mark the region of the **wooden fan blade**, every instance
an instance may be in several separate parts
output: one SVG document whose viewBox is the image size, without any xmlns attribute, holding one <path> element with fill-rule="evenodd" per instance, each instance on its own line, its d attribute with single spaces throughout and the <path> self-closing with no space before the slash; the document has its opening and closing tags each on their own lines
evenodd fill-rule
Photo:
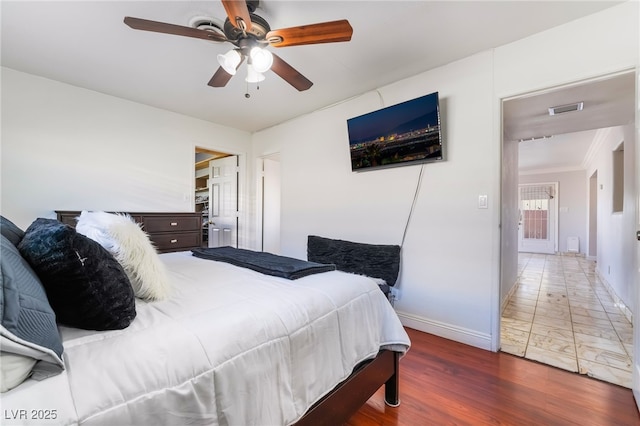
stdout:
<svg viewBox="0 0 640 426">
<path fill-rule="evenodd" d="M 219 67 L 208 83 L 209 86 L 214 87 L 224 87 L 230 80 L 234 76 L 225 71 L 223 67 Z M 243 55 L 235 70 L 237 70 L 240 66 L 244 62 L 245 58 Z"/>
<path fill-rule="evenodd" d="M 252 26 L 250 15 L 247 5 L 245 0 L 221 0 L 222 2 L 230 22 L 237 28 L 244 31 L 250 30 Z"/>
<path fill-rule="evenodd" d="M 271 70 L 282 78 L 299 91 L 303 91 L 308 89 L 314 84 L 277 55 L 273 54 L 273 62 Z"/>
<path fill-rule="evenodd" d="M 124 17 L 124 23 L 134 29 L 162 33 L 183 36 L 221 42 L 228 41 L 226 37 L 211 31 L 208 31 L 195 28 L 182 26 L 166 23 L 154 21 L 131 17 Z"/>
<path fill-rule="evenodd" d="M 273 47 L 280 47 L 311 44 L 351 41 L 353 30 L 351 26 L 347 20 L 334 21 L 275 30 L 268 32 L 265 37 Z"/>
<path fill-rule="evenodd" d="M 219 67 L 208 83 L 209 86 L 214 87 L 224 87 L 229 82 L 232 77 L 232 75 L 228 73 L 221 67 Z"/>
</svg>

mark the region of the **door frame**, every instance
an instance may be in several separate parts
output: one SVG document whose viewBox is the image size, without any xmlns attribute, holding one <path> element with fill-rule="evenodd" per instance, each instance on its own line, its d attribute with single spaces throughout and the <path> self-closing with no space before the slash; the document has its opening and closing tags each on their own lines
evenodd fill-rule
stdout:
<svg viewBox="0 0 640 426">
<path fill-rule="evenodd" d="M 635 290 L 636 311 L 633 316 L 633 327 L 634 331 L 633 342 L 632 379 L 632 390 L 637 407 L 640 411 L 640 311 L 640 289 L 637 287 L 640 282 L 640 241 L 636 241 L 636 253 L 634 266 L 636 283 Z M 640 240 L 640 207 L 640 92 L 640 67 L 636 67 L 635 72 L 636 81 L 635 124 L 635 152 L 636 192 L 635 196 L 636 210 L 636 236 Z"/>
<path fill-rule="evenodd" d="M 493 245 L 499 254 L 499 259 L 494 269 L 497 279 L 493 281 L 491 308 L 491 350 L 495 352 L 500 351 L 501 333 L 501 313 L 503 284 L 508 266 L 506 260 L 509 260 L 506 252 L 514 249 L 504 225 L 509 223 L 509 219 L 504 215 L 510 213 L 503 205 L 506 183 L 512 179 L 518 179 L 519 174 L 517 168 L 505 168 L 505 144 L 509 142 L 504 140 L 504 122 L 503 105 L 506 101 L 528 96 L 538 93 L 548 92 L 588 82 L 593 82 L 629 72 L 634 72 L 636 77 L 636 98 L 635 109 L 636 139 L 635 143 L 636 151 L 636 181 L 640 181 L 640 95 L 637 90 L 640 86 L 640 68 L 638 64 L 589 76 L 579 79 L 560 81 L 555 84 L 547 84 L 543 86 L 531 87 L 526 90 L 515 92 L 494 93 L 494 138 L 499 142 L 498 149 L 499 160 L 497 165 L 496 172 L 499 177 L 497 181 L 498 200 L 497 207 L 499 212 L 497 224 L 496 240 Z M 634 339 L 633 373 L 633 390 L 639 410 L 640 408 L 640 312 L 633 315 Z M 640 283 L 640 243 L 639 245 L 635 268 Z M 637 210 L 640 215 L 640 186 L 636 191 Z M 640 308 L 640 289 L 636 287 L 636 304 Z M 640 216 L 638 222 L 638 229 L 640 232 Z M 517 242 L 515 249 L 517 251 Z"/>
</svg>

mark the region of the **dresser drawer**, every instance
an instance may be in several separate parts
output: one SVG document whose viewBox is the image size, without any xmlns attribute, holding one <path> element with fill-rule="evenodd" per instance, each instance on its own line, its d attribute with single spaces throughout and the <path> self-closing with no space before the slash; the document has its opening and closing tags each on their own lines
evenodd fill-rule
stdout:
<svg viewBox="0 0 640 426">
<path fill-rule="evenodd" d="M 161 212 L 157 213 L 147 212 L 137 212 L 135 213 L 127 212 L 136 223 L 140 224 L 155 246 L 158 252 L 163 252 L 189 250 L 193 248 L 200 247 L 202 243 L 202 214 L 197 212 L 190 213 L 180 212 L 176 213 L 168 212 Z M 59 220 L 74 227 L 76 226 L 76 222 L 75 218 L 80 215 L 81 211 L 56 211 Z"/>
<path fill-rule="evenodd" d="M 57 213 L 57 219 L 61 222 L 67 225 L 71 225 L 74 229 L 77 223 L 77 222 L 76 218 L 80 216 L 80 212 L 66 212 L 64 213 Z"/>
<path fill-rule="evenodd" d="M 201 234 L 199 230 L 198 231 L 169 233 L 153 234 L 149 234 L 150 239 L 155 246 L 158 252 L 163 252 L 189 250 L 201 245 Z"/>
<path fill-rule="evenodd" d="M 144 225 L 144 230 L 149 234 L 160 232 L 170 232 L 189 231 L 200 230 L 202 225 L 200 216 L 182 216 L 168 215 L 166 216 L 144 216 L 142 221 Z"/>
</svg>

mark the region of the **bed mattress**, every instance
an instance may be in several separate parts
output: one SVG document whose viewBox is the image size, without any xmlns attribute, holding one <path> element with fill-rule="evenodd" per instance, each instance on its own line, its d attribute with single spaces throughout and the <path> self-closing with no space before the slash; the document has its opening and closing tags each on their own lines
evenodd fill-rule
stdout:
<svg viewBox="0 0 640 426">
<path fill-rule="evenodd" d="M 263 274 L 228 264 L 197 258 L 187 251 L 159 255 L 170 271 L 173 293 L 169 300 L 150 303 L 136 300 L 137 318 L 124 330 L 100 332 L 60 327 L 63 340 L 65 369 L 62 374 L 39 382 L 30 380 L 2 395 L 2 424 L 56 424 L 113 425 L 117 424 L 262 425 L 286 425 L 296 421 L 318 400 L 349 375 L 357 364 L 376 355 L 382 347 L 404 353 L 410 347 L 409 339 L 394 311 L 374 281 L 366 277 L 335 271 L 320 273 L 293 281 Z"/>
</svg>

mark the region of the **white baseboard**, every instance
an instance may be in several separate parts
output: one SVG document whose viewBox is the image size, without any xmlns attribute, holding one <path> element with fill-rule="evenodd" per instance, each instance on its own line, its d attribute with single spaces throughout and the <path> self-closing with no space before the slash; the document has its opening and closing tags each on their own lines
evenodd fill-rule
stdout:
<svg viewBox="0 0 640 426">
<path fill-rule="evenodd" d="M 398 311 L 397 314 L 404 326 L 435 335 L 482 349 L 491 350 L 491 335 L 478 332 L 477 331 L 455 326 L 414 315 Z"/>
<path fill-rule="evenodd" d="M 512 286 L 502 302 L 501 303 L 501 311 L 500 309 L 501 314 L 503 313 L 511 298 L 517 289 L 519 284 L 519 277 L 520 279 L 519 275 L 515 282 Z"/>
<path fill-rule="evenodd" d="M 600 280 L 609 294 L 612 298 L 614 302 L 620 309 L 627 319 L 633 324 L 633 314 L 628 306 L 624 302 L 617 294 L 614 289 L 612 285 L 607 281 L 605 276 L 597 266 L 595 271 Z"/>
</svg>

